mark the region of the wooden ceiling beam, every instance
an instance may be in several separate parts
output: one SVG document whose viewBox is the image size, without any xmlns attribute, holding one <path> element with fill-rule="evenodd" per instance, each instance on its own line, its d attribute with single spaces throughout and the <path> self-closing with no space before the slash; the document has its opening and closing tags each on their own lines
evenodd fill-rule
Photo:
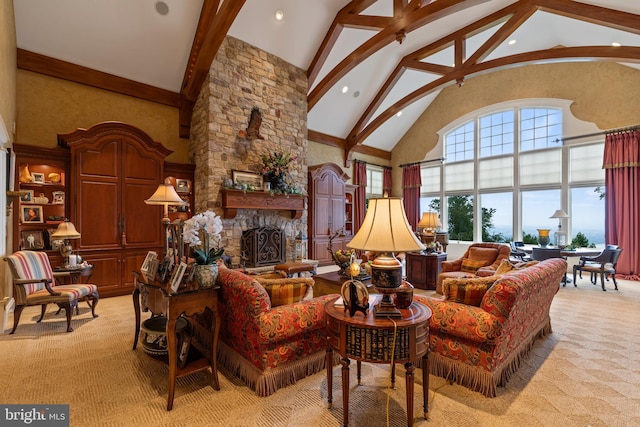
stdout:
<svg viewBox="0 0 640 427">
<path fill-rule="evenodd" d="M 18 48 L 17 53 L 17 67 L 21 69 L 102 89 L 173 107 L 180 107 L 180 94 L 170 91 L 85 67 Z"/>
<path fill-rule="evenodd" d="M 403 30 L 408 33 L 429 23 L 469 7 L 486 2 L 488 0 L 438 0 L 419 9 L 410 11 L 398 19 L 394 19 L 392 24 L 379 32 L 348 55 L 335 67 L 328 73 L 322 81 L 318 83 L 308 96 L 308 110 L 310 111 L 327 91 L 343 77 L 370 56 L 390 43 L 396 40 L 396 33 Z M 316 62 L 315 67 L 322 66 Z"/>
<path fill-rule="evenodd" d="M 183 98 L 180 114 L 180 137 L 189 137 L 190 123 L 193 105 L 209 72 L 212 63 L 232 24 L 246 0 L 205 0 L 203 6 L 183 81 L 181 93 Z"/>
</svg>

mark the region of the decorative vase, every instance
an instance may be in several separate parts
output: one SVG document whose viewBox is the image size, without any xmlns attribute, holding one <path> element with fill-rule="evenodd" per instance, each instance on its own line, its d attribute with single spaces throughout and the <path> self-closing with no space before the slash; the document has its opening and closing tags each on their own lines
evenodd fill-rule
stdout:
<svg viewBox="0 0 640 427">
<path fill-rule="evenodd" d="M 549 233 L 550 233 L 550 229 L 537 229 L 538 233 L 538 242 L 541 248 L 542 247 L 546 247 L 549 243 L 550 242 L 550 238 Z"/>
<path fill-rule="evenodd" d="M 214 264 L 196 265 L 195 270 L 195 275 L 197 283 L 200 288 L 209 288 L 215 285 L 218 274 L 218 263 L 212 263 Z"/>
<path fill-rule="evenodd" d="M 270 184 L 271 190 L 276 191 L 286 191 L 285 176 L 284 174 L 279 175 L 271 174 L 267 174 L 267 181 L 271 183 Z"/>
<path fill-rule="evenodd" d="M 414 287 L 407 281 L 403 280 L 401 285 L 396 289 L 396 293 L 392 296 L 396 307 L 403 309 L 408 308 L 411 306 L 413 299 L 413 293 Z"/>
</svg>

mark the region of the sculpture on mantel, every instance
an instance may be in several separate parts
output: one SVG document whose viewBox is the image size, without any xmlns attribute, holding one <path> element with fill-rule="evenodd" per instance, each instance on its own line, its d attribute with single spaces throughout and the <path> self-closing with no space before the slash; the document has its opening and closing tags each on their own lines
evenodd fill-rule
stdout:
<svg viewBox="0 0 640 427">
<path fill-rule="evenodd" d="M 248 126 L 245 131 L 240 131 L 239 136 L 250 140 L 259 139 L 265 139 L 260 133 L 260 128 L 262 121 L 262 114 L 258 108 L 254 106 L 250 114 L 249 122 Z"/>
</svg>

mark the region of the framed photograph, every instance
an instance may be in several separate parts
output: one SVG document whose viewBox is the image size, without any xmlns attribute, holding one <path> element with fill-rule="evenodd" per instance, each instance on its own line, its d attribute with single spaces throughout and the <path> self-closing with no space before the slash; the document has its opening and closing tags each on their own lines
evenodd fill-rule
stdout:
<svg viewBox="0 0 640 427">
<path fill-rule="evenodd" d="M 186 366 L 188 358 L 191 342 L 191 336 L 185 333 L 182 336 L 182 341 L 179 349 L 178 356 L 178 367 L 183 368 Z"/>
<path fill-rule="evenodd" d="M 42 206 L 30 205 L 28 206 L 21 206 L 21 219 L 23 223 L 43 223 L 43 210 Z"/>
<path fill-rule="evenodd" d="M 263 176 L 259 174 L 244 171 L 232 170 L 232 177 L 234 184 L 245 184 L 254 186 L 257 189 L 262 189 L 263 185 Z"/>
<path fill-rule="evenodd" d="M 26 250 L 40 250 L 44 249 L 44 242 L 43 235 L 42 231 L 22 231 L 22 235 L 23 243 L 22 248 Z"/>
<path fill-rule="evenodd" d="M 187 266 L 187 264 L 183 262 L 181 262 L 174 270 L 171 277 L 170 284 L 171 290 L 176 293 L 181 283 L 181 281 Z"/>
<path fill-rule="evenodd" d="M 51 235 L 56 232 L 57 228 L 50 228 L 47 230 L 48 236 L 48 240 L 49 244 L 48 245 L 51 250 L 59 250 L 62 246 L 64 244 L 64 240 L 52 238 Z M 46 243 L 45 241 L 45 245 L 46 247 Z"/>
<path fill-rule="evenodd" d="M 150 264 L 151 261 L 157 258 L 157 253 L 153 251 L 149 251 L 147 254 L 145 259 L 140 269 L 140 272 L 146 275 L 149 270 Z"/>
<path fill-rule="evenodd" d="M 53 191 L 52 193 L 53 201 L 52 199 L 52 204 L 64 204 L 65 202 L 65 193 L 62 191 Z"/>
<path fill-rule="evenodd" d="M 170 258 L 166 256 L 165 256 L 163 260 L 159 265 L 158 270 L 158 280 L 164 284 L 167 280 L 169 269 Z"/>
<path fill-rule="evenodd" d="M 155 281 L 156 275 L 157 274 L 160 262 L 158 258 L 154 258 L 149 261 L 147 272 L 145 273 L 148 281 Z"/>
<path fill-rule="evenodd" d="M 27 193 L 20 196 L 20 202 L 26 204 L 33 203 L 34 191 L 32 190 L 21 190 L 21 192 L 25 193 Z"/>
<path fill-rule="evenodd" d="M 31 174 L 33 183 L 45 183 L 45 178 L 44 173 L 40 173 L 34 172 L 32 173 Z"/>
<path fill-rule="evenodd" d="M 179 193 L 189 193 L 190 189 L 191 189 L 191 181 L 186 179 L 176 179 L 176 191 Z"/>
<path fill-rule="evenodd" d="M 185 204 L 181 205 L 177 205 L 177 212 L 188 212 L 190 208 L 189 203 L 189 198 L 187 197 L 181 196 L 181 198 Z"/>
<path fill-rule="evenodd" d="M 187 283 L 192 283 L 195 277 L 195 273 L 197 264 L 196 263 L 193 263 L 189 264 L 189 267 L 187 275 Z"/>
</svg>

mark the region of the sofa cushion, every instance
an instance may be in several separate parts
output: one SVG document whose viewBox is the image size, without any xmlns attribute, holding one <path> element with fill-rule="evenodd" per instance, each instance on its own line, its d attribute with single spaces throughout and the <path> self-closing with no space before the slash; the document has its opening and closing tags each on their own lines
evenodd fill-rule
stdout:
<svg viewBox="0 0 640 427">
<path fill-rule="evenodd" d="M 256 277 L 256 279 L 265 289 L 269 295 L 272 307 L 300 302 L 310 290 L 314 283 L 313 278 L 290 278 L 268 279 Z"/>
<path fill-rule="evenodd" d="M 447 301 L 450 301 L 479 307 L 486 291 L 491 287 L 498 278 L 497 276 L 488 276 L 490 277 L 470 278 L 459 278 L 461 279 L 448 278 L 443 281 L 443 293 Z"/>
<path fill-rule="evenodd" d="M 461 267 L 461 271 L 470 273 L 474 273 L 480 268 L 486 266 L 490 264 L 491 263 L 483 260 L 476 260 L 468 258 L 466 258 L 462 260 Z"/>
</svg>

